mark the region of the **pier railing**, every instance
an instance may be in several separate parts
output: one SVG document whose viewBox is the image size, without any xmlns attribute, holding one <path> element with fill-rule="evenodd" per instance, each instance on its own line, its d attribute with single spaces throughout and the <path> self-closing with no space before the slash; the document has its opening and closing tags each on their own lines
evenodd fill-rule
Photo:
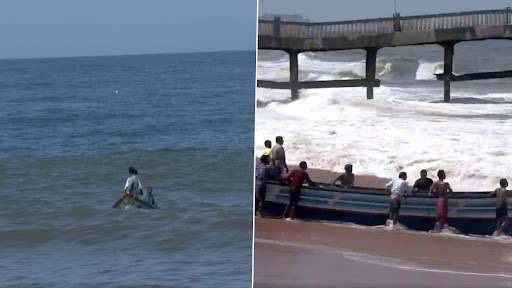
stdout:
<svg viewBox="0 0 512 288">
<path fill-rule="evenodd" d="M 258 35 L 263 36 L 289 37 L 300 38 L 328 38 L 356 34 L 364 34 L 368 35 L 377 34 L 392 33 L 398 31 L 419 31 L 468 27 L 508 25 L 511 24 L 512 16 L 512 11 L 509 6 L 507 9 L 497 10 L 488 10 L 454 13 L 412 16 L 402 17 L 396 13 L 394 17 L 371 19 L 334 22 L 320 22 L 314 23 L 282 21 L 278 18 L 271 20 L 258 20 Z"/>
</svg>

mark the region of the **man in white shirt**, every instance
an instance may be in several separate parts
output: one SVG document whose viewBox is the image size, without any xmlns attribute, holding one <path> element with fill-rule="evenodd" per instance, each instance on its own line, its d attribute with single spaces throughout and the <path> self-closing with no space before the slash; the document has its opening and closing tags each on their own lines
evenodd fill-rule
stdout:
<svg viewBox="0 0 512 288">
<path fill-rule="evenodd" d="M 137 170 L 133 167 L 129 167 L 129 173 L 130 175 L 126 182 L 124 189 L 124 193 L 128 193 L 133 195 L 135 196 L 139 195 L 142 188 L 142 186 L 139 179 L 137 173 L 138 175 Z"/>
<path fill-rule="evenodd" d="M 396 225 L 399 213 L 401 206 L 401 202 L 403 197 L 407 197 L 408 191 L 408 183 L 406 182 L 407 176 L 406 172 L 400 172 L 398 178 L 393 180 L 386 184 L 385 189 L 390 191 L 390 198 L 389 219 L 392 220 L 391 228 Z"/>
</svg>

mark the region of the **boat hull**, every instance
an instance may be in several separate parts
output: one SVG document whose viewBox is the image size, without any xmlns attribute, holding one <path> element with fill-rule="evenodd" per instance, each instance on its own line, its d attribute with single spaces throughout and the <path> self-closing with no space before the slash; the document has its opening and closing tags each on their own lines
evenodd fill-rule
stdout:
<svg viewBox="0 0 512 288">
<path fill-rule="evenodd" d="M 357 187 L 348 189 L 332 188 L 327 184 L 323 184 L 323 188 L 317 189 L 309 187 L 303 187 L 299 204 L 299 212 L 297 216 L 312 219 L 333 220 L 373 226 L 385 225 L 389 214 L 389 194 L 382 189 Z M 489 192 L 468 192 L 456 194 L 448 199 L 448 215 L 447 224 L 465 234 L 490 235 L 496 230 L 496 220 L 495 215 L 496 199 L 491 197 Z M 437 222 L 437 198 L 430 196 L 425 192 L 420 192 L 414 197 L 403 199 L 398 222 L 410 229 L 425 231 L 432 230 Z M 268 210 L 277 213 L 276 206 L 281 207 L 289 202 L 289 186 L 272 182 L 268 184 L 266 199 Z M 512 233 L 510 225 L 507 230 L 508 234 Z"/>
<path fill-rule="evenodd" d="M 132 207 L 142 209 L 153 209 L 157 208 L 137 197 L 134 195 L 125 193 L 114 203 L 113 208 L 121 209 L 125 209 L 129 207 Z"/>
</svg>

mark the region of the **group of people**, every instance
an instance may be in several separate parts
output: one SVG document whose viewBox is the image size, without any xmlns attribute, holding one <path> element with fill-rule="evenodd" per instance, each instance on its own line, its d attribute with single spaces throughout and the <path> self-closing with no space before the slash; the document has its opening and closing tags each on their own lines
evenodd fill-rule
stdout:
<svg viewBox="0 0 512 288">
<path fill-rule="evenodd" d="M 290 188 L 289 201 L 282 216 L 288 220 L 294 219 L 300 197 L 302 185 L 306 182 L 313 187 L 319 186 L 311 180 L 307 172 L 307 164 L 304 160 L 299 164 L 299 168 L 289 171 L 283 146 L 283 137 L 279 136 L 275 138 L 277 144 L 273 148 L 270 140 L 265 140 L 265 148 L 256 169 L 256 189 L 257 193 L 256 204 L 256 216 L 263 217 L 262 212 L 266 197 L 267 181 L 272 179 L 287 183 Z M 388 191 L 390 196 L 389 209 L 389 224 L 392 228 L 397 222 L 403 198 L 412 197 L 419 191 L 428 191 L 429 195 L 437 196 L 437 222 L 434 228 L 434 232 L 440 232 L 444 228 L 448 214 L 448 194 L 454 195 L 454 193 L 449 183 L 445 181 L 447 175 L 443 169 L 437 172 L 438 180 L 434 182 L 431 178 L 427 178 L 427 170 L 420 170 L 420 176 L 410 190 L 407 180 L 407 172 L 400 172 L 397 178 L 387 183 L 384 188 Z M 509 224 L 507 201 L 507 197 L 512 195 L 512 191 L 507 190 L 508 184 L 507 179 L 501 179 L 499 183 L 500 187 L 491 192 L 491 196 L 497 198 L 496 211 L 496 219 L 497 223 L 496 236 L 502 235 Z M 340 175 L 333 181 L 332 186 L 354 187 L 355 177 L 352 164 L 348 164 L 344 166 L 345 172 Z"/>
<path fill-rule="evenodd" d="M 138 171 L 134 167 L 130 166 L 128 169 L 129 175 L 124 188 L 124 193 L 131 194 L 145 202 L 157 207 L 154 197 L 152 193 L 152 186 L 147 187 L 146 193 L 143 192 L 142 187 L 140 180 L 138 176 Z"/>
</svg>

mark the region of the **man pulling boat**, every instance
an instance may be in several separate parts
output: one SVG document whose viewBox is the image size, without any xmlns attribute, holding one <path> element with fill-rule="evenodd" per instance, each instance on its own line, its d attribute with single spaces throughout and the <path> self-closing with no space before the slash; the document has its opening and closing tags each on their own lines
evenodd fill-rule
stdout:
<svg viewBox="0 0 512 288">
<path fill-rule="evenodd" d="M 449 193 L 453 195 L 454 192 L 451 188 L 449 183 L 443 181 L 447 178 L 444 170 L 439 170 L 437 174 L 439 179 L 439 180 L 434 183 L 430 189 L 429 193 L 438 196 L 437 205 L 437 213 L 438 221 L 435 226 L 434 231 L 441 232 L 445 225 L 448 213 L 448 198 L 447 194 Z"/>
<path fill-rule="evenodd" d="M 398 178 L 395 179 L 389 182 L 385 185 L 385 189 L 390 192 L 389 217 L 392 222 L 389 227 L 393 228 L 397 223 L 399 213 L 401 206 L 401 204 L 403 197 L 407 197 L 408 193 L 408 189 L 407 176 L 406 172 L 400 172 Z"/>
<path fill-rule="evenodd" d="M 491 192 L 491 196 L 495 196 L 497 200 L 496 205 L 496 214 L 497 228 L 495 234 L 497 236 L 501 236 L 509 224 L 508 210 L 507 199 L 508 196 L 512 196 L 512 191 L 507 190 L 508 185 L 508 181 L 505 179 L 501 179 L 499 183 L 500 187 Z"/>
</svg>

